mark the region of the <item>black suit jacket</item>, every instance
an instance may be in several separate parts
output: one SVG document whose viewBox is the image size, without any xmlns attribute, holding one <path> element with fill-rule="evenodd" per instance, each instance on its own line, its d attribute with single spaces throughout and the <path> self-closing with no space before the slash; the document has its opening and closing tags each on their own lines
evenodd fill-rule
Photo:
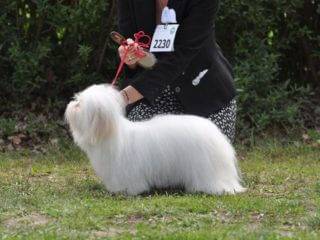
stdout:
<svg viewBox="0 0 320 240">
<path fill-rule="evenodd" d="M 140 68 L 133 71 L 127 69 L 128 77 L 124 82 L 122 88 L 130 84 L 140 92 L 151 104 L 166 86 L 169 85 L 173 88 L 185 109 L 185 113 L 200 115 L 206 117 L 210 114 L 222 108 L 235 97 L 235 90 L 233 84 L 233 79 L 231 66 L 225 58 L 216 42 L 214 24 L 219 2 L 218 0 L 169 0 L 168 7 L 175 9 L 177 16 L 177 20 L 180 25 L 177 34 L 175 42 L 175 51 L 171 53 L 162 53 L 156 54 L 158 61 L 152 69 L 146 70 Z M 118 0 L 118 20 L 119 32 L 126 37 L 133 37 L 133 34 L 141 30 L 152 36 L 156 27 L 155 6 L 155 0 Z M 194 85 L 192 82 L 203 70 L 208 70 L 198 85 Z"/>
</svg>

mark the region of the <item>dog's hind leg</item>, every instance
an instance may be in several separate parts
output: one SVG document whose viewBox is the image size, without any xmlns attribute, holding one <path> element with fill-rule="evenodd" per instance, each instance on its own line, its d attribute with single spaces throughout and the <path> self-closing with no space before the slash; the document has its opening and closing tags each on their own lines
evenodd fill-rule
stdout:
<svg viewBox="0 0 320 240">
<path fill-rule="evenodd" d="M 240 181 L 237 174 L 234 174 L 234 171 L 228 172 L 228 166 L 225 166 L 224 173 L 215 171 L 209 166 L 205 169 L 198 170 L 198 174 L 194 174 L 188 181 L 185 185 L 186 191 L 192 193 L 199 192 L 209 194 L 221 195 L 222 194 L 233 194 L 243 192 L 247 190 L 241 186 Z M 231 169 L 232 171 L 232 166 Z"/>
<path fill-rule="evenodd" d="M 215 183 L 216 180 L 212 173 L 207 169 L 203 171 L 199 171 L 198 174 L 193 174 L 191 178 L 189 178 L 189 179 L 185 185 L 185 188 L 186 192 L 193 193 L 198 193 L 215 194 L 219 195 L 223 193 L 223 189 L 217 188 L 217 186 Z"/>
<path fill-rule="evenodd" d="M 186 192 L 193 193 L 204 193 L 212 195 L 232 194 L 234 194 L 244 192 L 247 190 L 241 186 L 241 185 L 237 183 L 232 186 L 228 185 L 229 184 L 217 183 L 213 183 L 209 184 L 206 182 L 207 183 L 191 185 L 185 187 L 186 191 Z"/>
</svg>

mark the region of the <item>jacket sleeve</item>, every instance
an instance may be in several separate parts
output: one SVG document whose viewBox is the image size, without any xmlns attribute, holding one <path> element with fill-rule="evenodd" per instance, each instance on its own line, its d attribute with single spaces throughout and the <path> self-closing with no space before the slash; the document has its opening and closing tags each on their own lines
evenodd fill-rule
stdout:
<svg viewBox="0 0 320 240">
<path fill-rule="evenodd" d="M 121 34 L 125 37 L 127 38 L 131 37 L 134 33 L 133 22 L 132 16 L 130 14 L 130 1 L 126 0 L 121 0 L 117 1 L 117 19 L 118 29 Z"/>
<path fill-rule="evenodd" d="M 170 53 L 163 53 L 158 59 L 157 63 L 152 69 L 144 71 L 136 76 L 130 84 L 141 93 L 149 102 L 153 102 L 163 88 L 174 81 L 183 73 L 190 63 L 193 58 L 197 55 L 205 42 L 213 33 L 213 27 L 216 13 L 218 6 L 218 1 L 214 0 L 191 0 L 187 10 L 187 14 L 184 16 L 177 33 L 175 44 L 175 51 Z"/>
</svg>

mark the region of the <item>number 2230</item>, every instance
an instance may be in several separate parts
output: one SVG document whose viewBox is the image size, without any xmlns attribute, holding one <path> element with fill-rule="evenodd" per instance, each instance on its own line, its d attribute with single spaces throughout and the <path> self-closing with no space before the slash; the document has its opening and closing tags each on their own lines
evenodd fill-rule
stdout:
<svg viewBox="0 0 320 240">
<path fill-rule="evenodd" d="M 165 48 L 169 48 L 170 46 L 171 40 L 169 39 L 162 39 L 158 40 L 155 40 L 154 47 L 155 48 L 161 49 Z"/>
</svg>

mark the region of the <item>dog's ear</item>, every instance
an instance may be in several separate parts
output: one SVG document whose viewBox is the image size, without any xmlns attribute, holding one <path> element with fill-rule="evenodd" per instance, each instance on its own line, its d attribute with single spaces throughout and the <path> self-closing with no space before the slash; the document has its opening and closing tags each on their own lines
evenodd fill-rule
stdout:
<svg viewBox="0 0 320 240">
<path fill-rule="evenodd" d="M 112 114 L 108 114 L 107 110 L 104 110 L 100 108 L 97 108 L 93 116 L 91 128 L 90 138 L 91 144 L 95 145 L 103 139 L 110 137 L 115 130 L 116 128 L 116 123 L 112 116 Z"/>
</svg>

